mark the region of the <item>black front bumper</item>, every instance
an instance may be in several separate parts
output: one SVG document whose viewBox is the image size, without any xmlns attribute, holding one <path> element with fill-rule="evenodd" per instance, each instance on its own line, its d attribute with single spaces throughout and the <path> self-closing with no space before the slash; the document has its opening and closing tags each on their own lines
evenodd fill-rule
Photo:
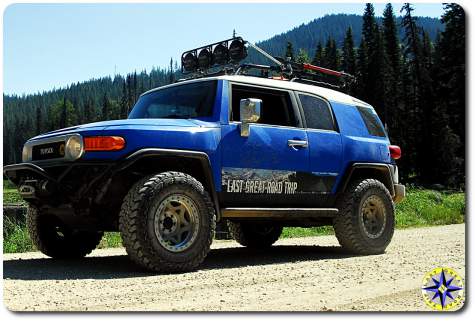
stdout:
<svg viewBox="0 0 475 321">
<path fill-rule="evenodd" d="M 72 163 L 60 162 L 52 162 L 39 165 L 32 163 L 23 163 L 4 166 L 3 171 L 4 175 L 13 183 L 17 186 L 20 194 L 26 201 L 34 203 L 41 200 L 41 203 L 52 203 L 52 204 L 76 202 L 87 195 L 97 183 L 104 179 L 111 172 L 112 164 L 107 163 L 87 162 L 76 162 Z"/>
</svg>

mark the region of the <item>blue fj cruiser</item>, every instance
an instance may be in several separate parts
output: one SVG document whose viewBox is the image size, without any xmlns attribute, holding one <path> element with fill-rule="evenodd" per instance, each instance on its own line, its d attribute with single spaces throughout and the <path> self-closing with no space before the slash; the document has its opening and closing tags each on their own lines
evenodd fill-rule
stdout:
<svg viewBox="0 0 475 321">
<path fill-rule="evenodd" d="M 394 233 L 394 204 L 405 197 L 405 187 L 399 183 L 395 160 L 401 156 L 399 147 L 391 145 L 381 122 L 372 106 L 341 92 L 326 88 L 333 85 L 313 80 L 319 72 L 333 77 L 345 74 L 306 64 L 297 64 L 274 58 L 277 67 L 237 63 L 247 55 L 247 48 L 253 45 L 237 37 L 229 40 L 189 51 L 182 55 L 182 69 L 195 75 L 186 80 L 151 90 L 141 95 L 127 119 L 92 123 L 50 132 L 27 140 L 23 150 L 23 163 L 4 167 L 4 173 L 18 188 L 21 195 L 28 203 L 27 223 L 31 239 L 40 251 L 53 258 L 72 258 L 85 256 L 97 246 L 105 231 L 120 231 L 124 245 L 131 259 L 146 269 L 162 272 L 194 270 L 203 262 L 210 248 L 217 222 L 226 222 L 233 238 L 245 247 L 262 248 L 270 246 L 279 238 L 284 226 L 310 227 L 332 225 L 340 244 L 348 251 L 359 254 L 383 253 Z M 205 71 L 220 65 L 227 66 L 214 73 Z M 258 76 L 249 73 L 258 69 Z"/>
</svg>

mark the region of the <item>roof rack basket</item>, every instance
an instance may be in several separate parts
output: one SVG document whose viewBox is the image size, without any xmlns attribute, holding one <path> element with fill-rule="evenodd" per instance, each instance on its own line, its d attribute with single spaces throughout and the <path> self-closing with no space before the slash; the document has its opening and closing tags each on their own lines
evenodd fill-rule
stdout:
<svg viewBox="0 0 475 321">
<path fill-rule="evenodd" d="M 183 74 L 191 74 L 191 78 L 198 78 L 215 76 L 220 75 L 246 75 L 284 80 L 337 89 L 346 89 L 348 85 L 354 82 L 355 77 L 342 71 L 337 71 L 306 63 L 300 63 L 292 61 L 288 58 L 277 57 L 271 55 L 262 49 L 248 41 L 240 37 L 234 37 L 229 39 L 190 50 L 183 53 L 181 59 L 182 65 L 181 70 Z M 239 63 L 247 57 L 248 48 L 252 48 L 258 53 L 274 63 L 271 65 L 267 65 L 248 63 Z"/>
</svg>

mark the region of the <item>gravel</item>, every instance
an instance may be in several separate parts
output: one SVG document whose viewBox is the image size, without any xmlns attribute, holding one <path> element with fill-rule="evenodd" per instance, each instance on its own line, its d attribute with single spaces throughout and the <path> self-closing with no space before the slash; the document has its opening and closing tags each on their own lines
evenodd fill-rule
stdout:
<svg viewBox="0 0 475 321">
<path fill-rule="evenodd" d="M 435 267 L 443 266 L 452 268 L 465 278 L 465 224 L 397 230 L 391 244 L 384 255 L 368 256 L 354 256 L 344 253 L 333 236 L 310 237 L 279 240 L 274 247 L 264 251 L 251 251 L 232 241 L 216 241 L 203 265 L 198 271 L 184 274 L 156 275 L 141 271 L 129 261 L 123 248 L 96 250 L 85 259 L 69 261 L 52 260 L 37 252 L 18 254 L 4 254 L 4 301 L 7 308 L 14 311 L 353 311 L 357 310 L 376 311 L 430 311 L 422 300 L 420 287 L 424 274 Z"/>
</svg>

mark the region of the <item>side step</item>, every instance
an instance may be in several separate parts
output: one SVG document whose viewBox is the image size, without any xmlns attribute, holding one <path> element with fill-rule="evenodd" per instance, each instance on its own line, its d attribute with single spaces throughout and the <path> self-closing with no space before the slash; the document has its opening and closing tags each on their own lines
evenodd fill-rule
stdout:
<svg viewBox="0 0 475 321">
<path fill-rule="evenodd" d="M 292 219 L 315 218 L 332 218 L 338 215 L 338 209 L 334 208 L 246 208 L 226 208 L 222 209 L 222 217 L 225 218 L 281 218 Z"/>
</svg>

